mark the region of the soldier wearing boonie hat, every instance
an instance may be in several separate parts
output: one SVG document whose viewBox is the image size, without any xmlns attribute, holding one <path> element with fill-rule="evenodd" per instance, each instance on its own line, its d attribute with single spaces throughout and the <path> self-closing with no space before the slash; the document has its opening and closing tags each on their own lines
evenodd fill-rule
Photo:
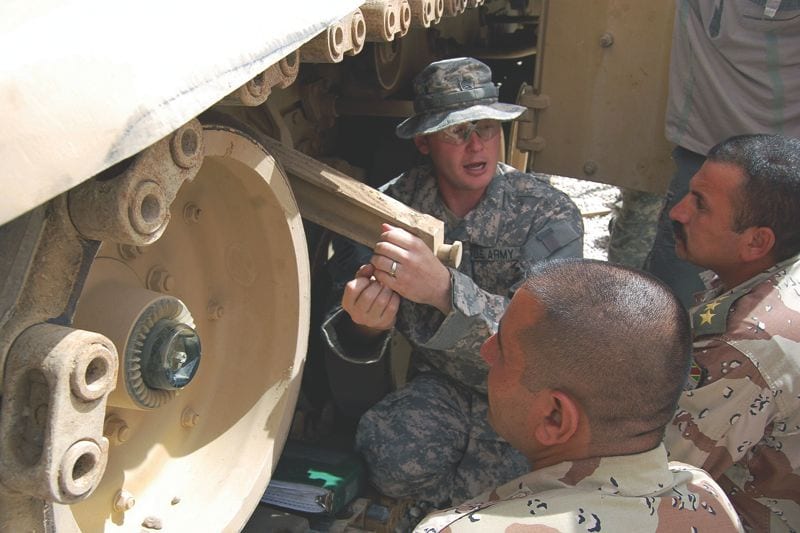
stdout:
<svg viewBox="0 0 800 533">
<path fill-rule="evenodd" d="M 438 61 L 425 68 L 415 79 L 415 114 L 396 128 L 398 136 L 412 139 L 421 153 L 430 156 L 430 163 L 410 169 L 381 188 L 383 192 L 417 210 L 445 221 L 445 242 L 462 241 L 463 261 L 457 269 L 445 267 L 415 235 L 387 225 L 373 251 L 342 240 L 334 241 L 335 255 L 329 263 L 329 272 L 342 291 L 341 306 L 336 306 L 323 322 L 323 335 L 333 355 L 327 365 L 350 365 L 339 369 L 339 375 L 361 376 L 358 382 L 380 379 L 361 365 L 384 362 L 393 329 L 402 334 L 411 344 L 411 381 L 401 389 L 390 393 L 361 416 L 356 436 L 356 447 L 365 458 L 371 483 L 386 495 L 427 501 L 437 506 L 459 502 L 529 471 L 527 459 L 493 431 L 487 420 L 486 378 L 488 369 L 479 352 L 481 344 L 492 334 L 517 285 L 523 281 L 535 263 L 549 258 L 582 256 L 582 225 L 580 212 L 568 197 L 535 174 L 524 173 L 499 162 L 501 122 L 518 117 L 525 108 L 500 102 L 488 66 L 470 57 Z"/>
<path fill-rule="evenodd" d="M 414 81 L 415 98 L 414 103 L 415 114 L 397 126 L 396 133 L 400 138 L 409 139 L 417 135 L 431 134 L 457 124 L 487 119 L 502 121 L 512 120 L 520 116 L 526 108 L 513 104 L 499 103 L 498 98 L 498 90 L 491 78 L 491 71 L 486 64 L 471 58 L 456 58 L 434 62 L 421 71 Z"/>
</svg>

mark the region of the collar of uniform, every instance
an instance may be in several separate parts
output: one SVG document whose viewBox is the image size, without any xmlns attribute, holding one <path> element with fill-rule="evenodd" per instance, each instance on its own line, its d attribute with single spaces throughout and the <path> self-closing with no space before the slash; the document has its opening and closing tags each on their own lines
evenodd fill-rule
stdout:
<svg viewBox="0 0 800 533">
<path fill-rule="evenodd" d="M 800 261 L 800 253 L 774 265 L 761 273 L 749 279 L 737 286 L 725 292 L 721 292 L 719 287 L 714 287 L 715 278 L 706 284 L 710 289 L 704 293 L 700 303 L 691 309 L 690 313 L 694 338 L 711 334 L 718 335 L 724 333 L 727 328 L 727 318 L 731 307 L 737 300 L 747 294 L 756 286 L 773 276 L 778 272 L 789 268 Z"/>
<path fill-rule="evenodd" d="M 447 218 L 444 209 L 444 205 L 439 195 L 434 170 L 430 163 L 411 169 L 406 176 L 414 188 L 413 195 L 410 203 L 416 210 L 430 215 L 446 223 Z M 446 228 L 446 232 L 448 235 L 452 228 Z"/>
<path fill-rule="evenodd" d="M 638 454 L 585 459 L 564 462 L 529 473 L 520 480 L 534 492 L 574 487 L 587 491 L 600 491 L 608 494 L 637 497 L 655 496 L 670 489 L 675 483 L 673 475 L 669 468 L 665 446 L 661 443 L 658 447 Z M 498 496 L 504 496 L 498 488 Z"/>
<path fill-rule="evenodd" d="M 457 227 L 446 227 L 446 236 L 448 240 L 459 240 L 482 246 L 492 246 L 496 243 L 503 215 L 502 211 L 504 194 L 503 179 L 497 178 L 513 169 L 499 163 L 495 176 L 487 187 L 486 193 L 473 210 L 466 214 Z M 417 210 L 428 214 L 446 222 L 447 218 L 443 201 L 438 192 L 435 175 L 432 166 L 425 165 L 411 170 L 407 176 L 414 184 L 413 199 L 411 203 Z"/>
</svg>

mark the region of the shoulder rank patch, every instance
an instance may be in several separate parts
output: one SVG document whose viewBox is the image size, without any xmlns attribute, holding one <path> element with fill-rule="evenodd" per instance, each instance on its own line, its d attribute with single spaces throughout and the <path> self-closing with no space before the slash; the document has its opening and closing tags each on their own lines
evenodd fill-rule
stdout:
<svg viewBox="0 0 800 533">
<path fill-rule="evenodd" d="M 737 300 L 750 293 L 753 285 L 747 284 L 743 287 L 723 294 L 708 302 L 700 304 L 691 310 L 691 324 L 694 338 L 701 336 L 713 334 L 721 334 L 725 332 L 727 328 L 727 318 L 731 308 Z"/>
<path fill-rule="evenodd" d="M 725 332 L 727 327 L 727 318 L 731 305 L 743 294 L 737 295 L 733 295 L 727 294 L 716 298 L 709 302 L 699 305 L 692 310 L 691 317 L 693 336 L 696 337 L 713 334 L 721 334 Z"/>
</svg>

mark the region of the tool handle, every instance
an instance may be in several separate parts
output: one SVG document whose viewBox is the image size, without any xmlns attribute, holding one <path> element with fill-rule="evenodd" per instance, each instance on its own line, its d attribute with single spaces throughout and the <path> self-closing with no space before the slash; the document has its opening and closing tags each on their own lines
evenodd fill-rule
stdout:
<svg viewBox="0 0 800 533">
<path fill-rule="evenodd" d="M 459 268 L 462 258 L 462 245 L 461 241 L 455 241 L 451 244 L 441 244 L 436 251 L 436 256 L 441 262 L 447 266 L 455 268 Z"/>
</svg>

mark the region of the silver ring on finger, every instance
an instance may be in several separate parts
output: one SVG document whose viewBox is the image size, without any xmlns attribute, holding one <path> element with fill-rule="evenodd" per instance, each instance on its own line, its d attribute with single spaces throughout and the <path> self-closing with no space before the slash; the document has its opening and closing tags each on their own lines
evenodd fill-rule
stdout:
<svg viewBox="0 0 800 533">
<path fill-rule="evenodd" d="M 396 261 L 392 261 L 392 263 L 389 271 L 389 275 L 394 278 L 396 278 L 396 276 L 398 264 Z"/>
</svg>

